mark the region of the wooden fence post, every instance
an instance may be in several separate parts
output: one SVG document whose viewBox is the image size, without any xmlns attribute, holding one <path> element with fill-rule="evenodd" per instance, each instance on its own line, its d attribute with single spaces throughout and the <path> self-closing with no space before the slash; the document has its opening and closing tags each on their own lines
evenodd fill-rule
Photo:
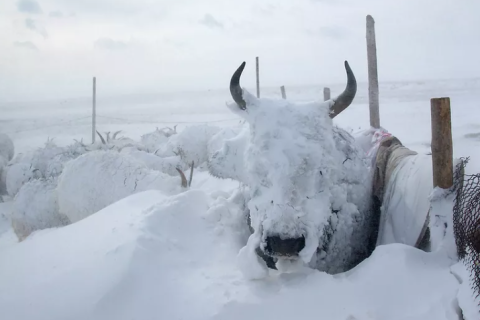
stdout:
<svg viewBox="0 0 480 320">
<path fill-rule="evenodd" d="M 378 75 L 377 62 L 376 43 L 374 21 L 373 17 L 371 15 L 367 15 L 366 20 L 366 37 L 367 47 L 368 69 L 369 95 L 370 124 L 372 128 L 380 128 L 379 103 L 379 94 Z"/>
<path fill-rule="evenodd" d="M 284 99 L 286 99 L 286 96 L 285 87 L 283 86 L 280 87 L 281 91 L 282 97 Z"/>
<path fill-rule="evenodd" d="M 259 75 L 259 57 L 256 57 L 256 84 L 257 94 L 257 98 L 260 98 L 260 92 Z"/>
<path fill-rule="evenodd" d="M 323 91 L 324 99 L 324 101 L 330 100 L 331 96 L 331 93 L 330 88 L 326 87 L 325 87 Z"/>
<path fill-rule="evenodd" d="M 92 144 L 95 143 L 96 133 L 96 77 L 93 77 L 93 88 L 92 107 Z"/>
<path fill-rule="evenodd" d="M 431 124 L 432 136 L 431 145 L 432 157 L 433 179 L 433 187 L 439 187 L 445 189 L 450 188 L 453 184 L 453 148 L 451 128 L 451 119 L 450 98 L 446 97 L 442 98 L 431 98 Z"/>
</svg>

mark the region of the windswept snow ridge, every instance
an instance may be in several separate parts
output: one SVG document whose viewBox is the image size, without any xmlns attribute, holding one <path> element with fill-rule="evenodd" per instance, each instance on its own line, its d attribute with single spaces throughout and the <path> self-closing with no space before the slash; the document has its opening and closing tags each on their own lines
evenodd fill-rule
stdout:
<svg viewBox="0 0 480 320">
<path fill-rule="evenodd" d="M 372 257 L 346 274 L 334 276 L 310 269 L 304 269 L 291 273 L 279 273 L 270 269 L 268 279 L 253 281 L 246 280 L 236 266 L 236 255 L 248 235 L 238 196 L 213 198 L 198 190 L 193 190 L 174 196 L 166 197 L 162 192 L 151 190 L 132 195 L 78 222 L 62 228 L 40 231 L 20 244 L 1 250 L 0 279 L 0 307 L 3 319 L 27 320 L 140 319 L 187 319 L 191 320 L 224 319 L 267 319 L 290 320 L 301 315 L 302 319 L 316 319 L 320 316 L 332 319 L 441 320 L 458 320 L 456 301 L 458 282 L 449 271 L 450 260 L 439 254 L 426 253 L 404 245 L 391 245 L 378 247 Z"/>
</svg>

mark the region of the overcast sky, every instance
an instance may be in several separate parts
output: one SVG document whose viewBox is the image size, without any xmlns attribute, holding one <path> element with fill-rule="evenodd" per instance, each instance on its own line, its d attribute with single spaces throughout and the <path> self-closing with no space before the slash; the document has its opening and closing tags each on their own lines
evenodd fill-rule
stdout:
<svg viewBox="0 0 480 320">
<path fill-rule="evenodd" d="M 365 18 L 368 13 L 375 17 L 380 81 L 395 80 L 478 77 L 480 73 L 480 0 L 202 0 L 1 0 L 0 8 L 0 100 L 5 101 L 89 96 L 91 88 L 91 77 L 96 76 L 104 94 L 228 88 L 230 76 L 242 61 L 248 61 L 242 84 L 254 90 L 255 55 L 261 58 L 261 85 L 270 86 L 337 83 L 345 81 L 343 60 L 349 61 L 359 81 L 367 81 L 367 71 L 365 32 Z"/>
</svg>

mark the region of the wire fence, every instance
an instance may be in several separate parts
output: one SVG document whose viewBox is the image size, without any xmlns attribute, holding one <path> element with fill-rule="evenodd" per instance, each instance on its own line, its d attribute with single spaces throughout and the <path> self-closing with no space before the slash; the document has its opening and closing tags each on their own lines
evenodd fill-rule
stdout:
<svg viewBox="0 0 480 320">
<path fill-rule="evenodd" d="M 475 299 L 480 296 L 480 174 L 466 175 L 464 174 L 469 158 L 461 158 L 460 162 L 457 166 L 455 172 L 455 182 L 456 196 L 454 201 L 453 220 L 454 232 L 458 256 L 466 264 L 467 268 L 470 272 L 471 284 Z"/>
<path fill-rule="evenodd" d="M 164 121 L 136 119 L 128 119 L 119 117 L 105 116 L 101 115 L 97 115 L 97 118 L 103 119 L 121 121 L 119 122 L 129 124 L 144 123 L 161 125 L 164 124 L 202 124 L 219 123 L 233 121 L 241 121 L 241 118 L 230 118 L 213 120 L 203 121 Z M 34 131 L 42 130 L 59 126 L 63 126 L 84 120 L 89 119 L 90 121 L 92 117 L 91 115 L 87 116 L 79 117 L 71 119 L 55 121 L 55 122 L 42 125 L 14 130 L 4 131 L 4 133 L 9 134 L 15 134 Z M 81 125 L 90 125 L 91 121 L 89 122 Z"/>
</svg>

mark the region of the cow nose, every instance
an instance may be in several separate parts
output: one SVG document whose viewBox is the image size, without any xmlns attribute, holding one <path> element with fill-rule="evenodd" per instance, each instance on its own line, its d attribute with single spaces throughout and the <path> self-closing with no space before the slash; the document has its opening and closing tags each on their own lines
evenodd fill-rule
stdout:
<svg viewBox="0 0 480 320">
<path fill-rule="evenodd" d="M 289 238 L 283 239 L 278 236 L 267 236 L 266 241 L 265 252 L 270 255 L 277 256 L 297 256 L 301 250 L 305 247 L 305 240 L 304 236 L 297 238 Z"/>
</svg>

